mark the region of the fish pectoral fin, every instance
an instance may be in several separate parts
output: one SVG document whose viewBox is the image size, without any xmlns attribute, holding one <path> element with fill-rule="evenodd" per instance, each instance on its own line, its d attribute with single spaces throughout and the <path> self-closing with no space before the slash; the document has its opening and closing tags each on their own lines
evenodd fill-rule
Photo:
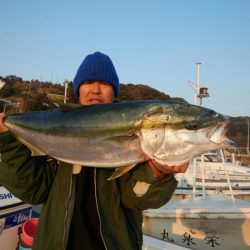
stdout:
<svg viewBox="0 0 250 250">
<path fill-rule="evenodd" d="M 32 157 L 33 156 L 41 156 L 45 155 L 44 153 L 29 143 L 25 140 L 20 137 L 19 137 L 15 135 L 18 141 L 19 141 L 30 149 Z"/>
<path fill-rule="evenodd" d="M 45 154 L 39 150 L 33 147 L 31 148 L 30 146 L 29 148 L 31 151 L 31 155 L 34 156 L 44 156 Z"/>
<path fill-rule="evenodd" d="M 106 180 L 113 180 L 123 175 L 133 168 L 134 166 L 135 168 L 136 164 L 132 164 L 134 165 L 125 166 L 117 168 L 116 168 L 115 172 Z"/>
</svg>

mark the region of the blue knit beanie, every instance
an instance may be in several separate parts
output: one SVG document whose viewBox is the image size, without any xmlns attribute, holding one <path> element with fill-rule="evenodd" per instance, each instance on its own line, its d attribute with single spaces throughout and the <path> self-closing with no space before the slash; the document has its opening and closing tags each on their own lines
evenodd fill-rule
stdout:
<svg viewBox="0 0 250 250">
<path fill-rule="evenodd" d="M 113 64 L 110 58 L 106 55 L 100 52 L 95 52 L 95 53 L 88 55 L 83 61 L 79 68 L 73 81 L 74 89 L 74 93 L 77 98 L 79 98 L 79 89 L 81 84 L 87 81 L 92 81 L 96 80 L 103 81 L 107 82 L 111 84 L 114 90 L 114 95 L 116 98 L 119 94 L 119 79 Z"/>
</svg>

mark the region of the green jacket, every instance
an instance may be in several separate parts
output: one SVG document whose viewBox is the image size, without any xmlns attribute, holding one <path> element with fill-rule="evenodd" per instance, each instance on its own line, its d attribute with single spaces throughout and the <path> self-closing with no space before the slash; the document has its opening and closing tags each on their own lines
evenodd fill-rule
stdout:
<svg viewBox="0 0 250 250">
<path fill-rule="evenodd" d="M 0 168 L 0 185 L 4 186 L 17 197 L 29 204 L 43 204 L 36 236 L 34 241 L 33 250 L 64 250 L 66 249 L 72 213 L 74 208 L 75 186 L 75 174 L 72 174 L 72 165 L 54 160 L 47 157 L 32 157 L 29 149 L 14 138 L 10 132 L 0 133 L 0 149 L 2 164 Z M 168 202 L 177 184 L 173 175 L 169 175 L 162 181 L 156 181 L 152 175 L 146 162 L 137 166 L 121 177 L 111 181 L 106 180 L 114 170 L 97 168 L 95 170 L 95 176 L 96 198 L 98 213 L 100 221 L 100 230 L 103 241 L 107 249 L 111 250 L 115 250 L 119 249 L 124 250 L 141 249 L 142 243 L 142 211 L 149 208 L 157 208 Z"/>
</svg>

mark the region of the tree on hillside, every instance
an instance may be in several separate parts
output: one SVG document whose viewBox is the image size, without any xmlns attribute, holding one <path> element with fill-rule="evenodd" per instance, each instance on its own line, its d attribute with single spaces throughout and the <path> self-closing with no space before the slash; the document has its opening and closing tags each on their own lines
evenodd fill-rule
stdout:
<svg viewBox="0 0 250 250">
<path fill-rule="evenodd" d="M 140 84 L 136 85 L 131 83 L 127 84 L 121 84 L 120 87 L 120 94 L 118 98 L 116 99 L 119 101 L 124 101 L 124 100 L 128 101 L 141 100 L 157 100 L 155 99 L 164 100 L 169 100 L 172 98 L 164 93 L 163 93 L 146 85 Z"/>
</svg>

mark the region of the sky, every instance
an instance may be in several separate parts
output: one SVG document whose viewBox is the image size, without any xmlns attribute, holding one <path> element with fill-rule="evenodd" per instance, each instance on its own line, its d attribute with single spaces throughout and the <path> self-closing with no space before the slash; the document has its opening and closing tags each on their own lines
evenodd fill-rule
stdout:
<svg viewBox="0 0 250 250">
<path fill-rule="evenodd" d="M 80 64 L 87 55 L 96 51 L 102 52 L 110 56 L 116 68 L 121 83 L 145 84 L 173 97 L 181 97 L 193 104 L 195 92 L 187 81 L 197 82 L 197 62 L 201 62 L 200 69 L 200 86 L 208 88 L 210 97 L 204 99 L 202 105 L 225 115 L 236 116 L 250 116 L 250 0 L 244 0 L 98 0 L 45 0 L 41 1 L 27 0 L 0 0 L 0 76 L 16 75 L 21 77 L 25 80 L 35 79 L 62 83 L 66 79 L 72 81 Z"/>
</svg>

